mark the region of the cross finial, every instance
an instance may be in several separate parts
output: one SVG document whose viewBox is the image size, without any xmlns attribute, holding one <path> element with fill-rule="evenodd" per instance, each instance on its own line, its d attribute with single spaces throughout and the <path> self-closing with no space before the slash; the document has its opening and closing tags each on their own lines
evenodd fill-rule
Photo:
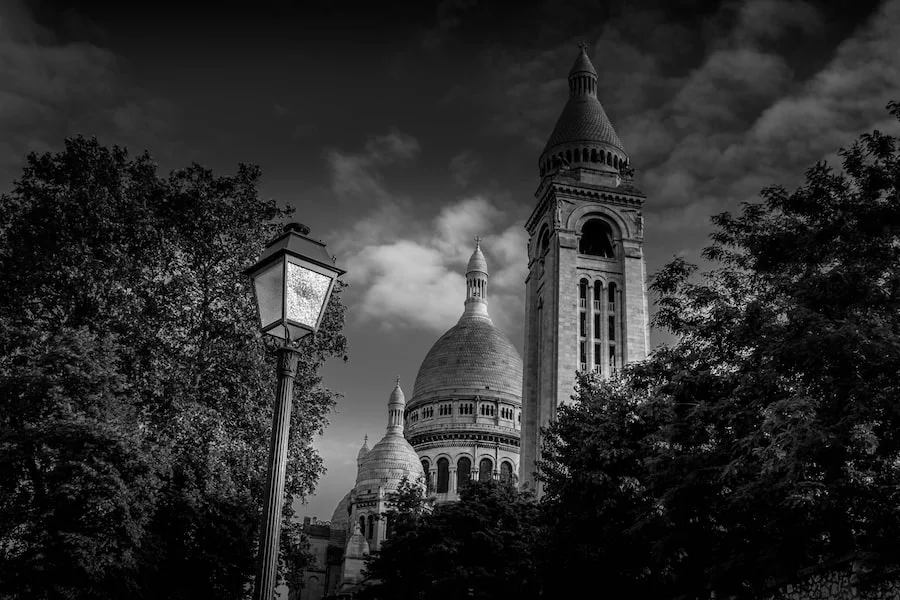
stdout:
<svg viewBox="0 0 900 600">
<path fill-rule="evenodd" d="M 364 437 L 364 445 L 367 445 L 368 437 L 367 433 Z"/>
<path fill-rule="evenodd" d="M 396 380 L 396 386 L 399 387 L 400 385 L 400 377 L 401 376 L 397 375 Z"/>
<path fill-rule="evenodd" d="M 476 241 L 476 250 L 480 248 L 480 243 L 482 240 L 483 239 L 479 236 L 477 236 L 473 239 Z"/>
<path fill-rule="evenodd" d="M 588 49 L 588 46 L 586 42 L 583 41 L 578 44 L 578 46 L 581 50 L 583 52 L 586 54 Z"/>
</svg>

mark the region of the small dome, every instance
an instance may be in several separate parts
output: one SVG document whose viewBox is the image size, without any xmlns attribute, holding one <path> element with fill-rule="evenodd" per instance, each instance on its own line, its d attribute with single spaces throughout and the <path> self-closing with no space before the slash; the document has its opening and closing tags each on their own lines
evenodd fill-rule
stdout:
<svg viewBox="0 0 900 600">
<path fill-rule="evenodd" d="M 399 377 L 398 376 L 396 385 L 390 396 L 389 403 L 393 404 L 396 403 L 405 404 L 405 397 L 400 385 Z"/>
<path fill-rule="evenodd" d="M 516 349 L 507 337 L 488 318 L 470 317 L 464 315 L 459 322 L 436 341 L 421 364 L 415 383 L 412 403 L 423 396 L 444 392 L 449 393 L 464 389 L 502 392 L 520 398 L 522 387 L 522 361 Z"/>
<path fill-rule="evenodd" d="M 349 490 L 346 495 L 341 500 L 336 507 L 331 518 L 331 526 L 342 529 L 346 527 L 349 521 L 349 509 L 351 497 L 351 493 Z"/>
<path fill-rule="evenodd" d="M 366 455 L 370 451 L 367 442 L 368 438 L 367 434 L 364 439 L 364 443 L 358 452 L 357 458 L 358 464 Z"/>
<path fill-rule="evenodd" d="M 467 269 L 467 274 L 474 271 L 481 272 L 487 275 L 488 274 L 487 263 L 485 257 L 480 248 L 480 241 L 479 239 L 474 251 L 468 262 Z"/>
<path fill-rule="evenodd" d="M 417 453 L 405 438 L 401 435 L 387 435 L 372 448 L 363 461 L 358 472 L 356 483 L 357 493 L 376 492 L 379 485 L 387 491 L 395 491 L 401 480 L 405 477 L 411 482 L 417 481 L 420 477 L 424 477 L 424 472 Z"/>
</svg>

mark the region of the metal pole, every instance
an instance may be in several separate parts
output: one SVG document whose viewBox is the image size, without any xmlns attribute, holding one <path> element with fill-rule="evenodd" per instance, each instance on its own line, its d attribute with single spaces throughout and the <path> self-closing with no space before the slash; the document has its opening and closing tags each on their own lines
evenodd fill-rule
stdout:
<svg viewBox="0 0 900 600">
<path fill-rule="evenodd" d="M 277 568 L 283 504 L 293 385 L 299 353 L 289 346 L 279 347 L 278 387 L 273 417 L 273 424 L 271 436 L 267 478 L 259 543 L 258 568 L 253 600 L 272 600 L 277 582 Z"/>
</svg>

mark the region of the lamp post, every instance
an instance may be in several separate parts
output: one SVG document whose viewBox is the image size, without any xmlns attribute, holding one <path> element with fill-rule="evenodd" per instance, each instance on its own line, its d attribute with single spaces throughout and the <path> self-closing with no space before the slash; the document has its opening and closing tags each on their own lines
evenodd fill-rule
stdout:
<svg viewBox="0 0 900 600">
<path fill-rule="evenodd" d="M 336 278 L 346 272 L 335 266 L 323 243 L 307 237 L 309 228 L 296 222 L 285 226 L 283 233 L 269 243 L 256 264 L 244 271 L 251 278 L 259 311 L 262 332 L 284 341 L 278 350 L 278 381 L 267 469 L 267 476 L 260 534 L 257 576 L 254 589 L 254 600 L 272 600 L 275 589 L 284 492 L 293 386 L 298 358 L 296 342 L 305 336 L 318 330 Z"/>
</svg>

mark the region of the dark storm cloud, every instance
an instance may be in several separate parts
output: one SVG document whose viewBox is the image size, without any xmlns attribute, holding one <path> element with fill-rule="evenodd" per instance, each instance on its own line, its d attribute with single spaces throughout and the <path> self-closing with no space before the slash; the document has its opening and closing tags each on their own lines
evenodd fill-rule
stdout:
<svg viewBox="0 0 900 600">
<path fill-rule="evenodd" d="M 639 183 L 648 195 L 648 230 L 696 234 L 701 239 L 710 213 L 735 209 L 738 202 L 755 199 L 763 186 L 774 183 L 795 184 L 806 167 L 823 158 L 832 157 L 839 146 L 849 144 L 858 134 L 889 122 L 884 107 L 888 100 L 900 97 L 900 40 L 895 33 L 900 25 L 900 1 L 890 0 L 832 44 L 828 55 L 813 69 L 785 48 L 785 44 L 820 44 L 832 15 L 825 9 L 806 2 L 779 0 L 751 0 L 726 4 L 715 13 L 692 24 L 667 20 L 661 10 L 630 9 L 585 34 L 593 41 L 591 55 L 600 75 L 600 98 L 639 171 Z M 539 152 L 566 97 L 564 73 L 576 54 L 574 37 L 531 57 L 503 48 L 492 53 L 492 72 L 505 74 L 497 80 L 495 131 L 526 140 Z"/>
<path fill-rule="evenodd" d="M 110 51 L 78 36 L 94 39 L 102 37 L 97 28 L 72 13 L 58 16 L 64 26 L 62 36 L 39 24 L 26 6 L 14 1 L 7 1 L 0 19 L 0 163 L 0 176 L 5 187 L 16 176 L 28 151 L 45 151 L 59 147 L 64 137 L 78 133 L 97 136 L 105 143 L 127 144 L 137 148 L 153 147 L 170 132 L 176 113 L 165 99 L 148 97 L 127 82 L 119 57 Z"/>
</svg>

